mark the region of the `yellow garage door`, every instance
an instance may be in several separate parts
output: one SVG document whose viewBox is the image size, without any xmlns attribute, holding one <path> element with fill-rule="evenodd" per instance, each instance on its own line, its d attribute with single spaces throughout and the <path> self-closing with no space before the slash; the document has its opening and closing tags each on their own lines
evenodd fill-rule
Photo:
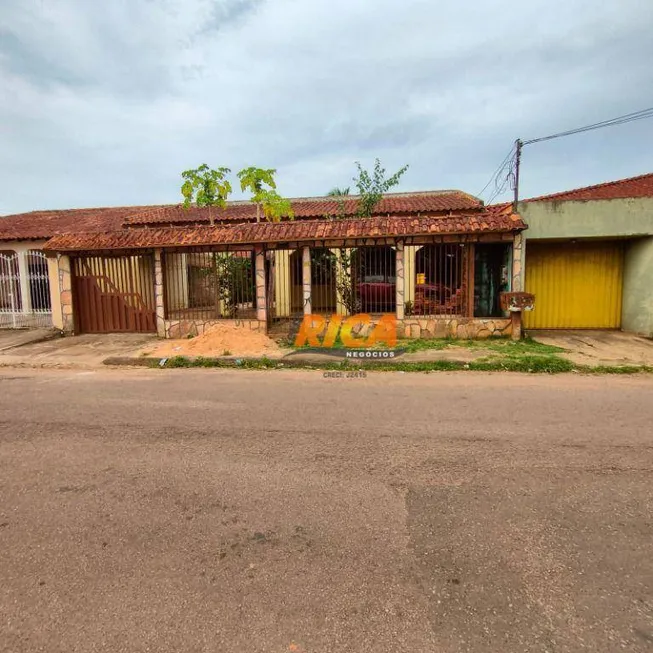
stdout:
<svg viewBox="0 0 653 653">
<path fill-rule="evenodd" d="M 530 328 L 619 328 L 621 323 L 623 268 L 623 249 L 620 243 L 611 242 L 591 243 L 526 243 L 526 291 L 535 294 L 535 309 L 525 315 L 525 327 Z"/>
</svg>

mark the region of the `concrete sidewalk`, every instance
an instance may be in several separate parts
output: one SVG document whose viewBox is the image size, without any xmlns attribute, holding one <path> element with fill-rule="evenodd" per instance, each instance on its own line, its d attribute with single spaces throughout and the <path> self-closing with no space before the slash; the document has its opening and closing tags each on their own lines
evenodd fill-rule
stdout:
<svg viewBox="0 0 653 653">
<path fill-rule="evenodd" d="M 5 351 L 0 351 L 0 366 L 89 368 L 101 366 L 104 360 L 109 357 L 137 357 L 144 346 L 156 340 L 156 336 L 149 334 L 133 334 L 89 334 L 36 342 Z"/>
<path fill-rule="evenodd" d="M 0 329 L 0 352 L 8 351 L 30 344 L 38 343 L 54 339 L 60 337 L 60 332 L 53 329 Z"/>
<path fill-rule="evenodd" d="M 640 365 L 653 366 L 653 339 L 619 331 L 607 330 L 533 330 L 528 332 L 529 336 L 540 343 L 559 347 L 567 351 L 559 355 L 576 364 L 594 366 L 611 366 Z"/>
<path fill-rule="evenodd" d="M 562 348 L 560 353 L 542 354 L 530 350 L 526 342 L 523 351 L 495 347 L 497 342 L 478 343 L 472 347 L 451 343 L 441 348 L 425 349 L 400 355 L 396 358 L 348 359 L 354 365 L 358 362 L 387 363 L 425 363 L 448 362 L 464 365 L 484 358 L 499 359 L 517 355 L 526 356 L 544 355 L 566 359 L 577 365 L 593 367 L 600 366 L 653 366 L 653 340 L 614 331 L 549 331 L 529 333 L 537 342 Z M 159 359 L 143 354 L 159 342 L 156 336 L 149 334 L 96 334 L 41 340 L 47 335 L 50 339 L 56 332 L 40 333 L 24 331 L 0 336 L 0 366 L 83 368 L 98 368 L 104 363 L 126 365 L 150 365 Z M 290 366 L 300 364 L 317 366 L 342 362 L 345 358 L 316 351 L 294 350 L 280 350 L 278 356 L 266 355 Z M 259 360 L 264 357 L 231 355 L 210 357 L 231 363 L 254 359 Z M 29 341 L 40 336 L 40 341 Z"/>
</svg>

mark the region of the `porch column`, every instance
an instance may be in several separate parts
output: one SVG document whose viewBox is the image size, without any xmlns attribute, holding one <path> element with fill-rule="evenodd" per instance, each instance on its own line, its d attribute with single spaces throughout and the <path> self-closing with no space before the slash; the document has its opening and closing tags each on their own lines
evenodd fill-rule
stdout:
<svg viewBox="0 0 653 653">
<path fill-rule="evenodd" d="M 422 247 L 420 246 L 409 245 L 404 247 L 404 287 L 405 291 L 404 296 L 405 301 L 414 304 L 415 298 L 415 282 L 416 278 L 415 271 L 416 253 Z"/>
<path fill-rule="evenodd" d="M 304 247 L 302 250 L 302 274 L 303 296 L 303 309 L 304 315 L 310 315 L 312 312 L 312 299 L 311 288 L 312 284 L 311 277 L 311 252 L 309 247 Z"/>
<path fill-rule="evenodd" d="M 523 233 L 519 233 L 515 234 L 513 244 L 512 271 L 512 292 L 522 292 L 524 289 L 524 242 Z"/>
<path fill-rule="evenodd" d="M 155 314 L 157 335 L 162 338 L 166 338 L 165 319 L 165 300 L 164 293 L 163 272 L 162 249 L 154 249 L 154 284 Z"/>
<path fill-rule="evenodd" d="M 48 268 L 48 276 L 50 295 L 50 301 L 52 316 L 52 326 L 57 329 L 63 330 L 63 322 L 61 296 L 59 284 L 59 265 L 57 257 L 48 254 L 47 260 Z"/>
<path fill-rule="evenodd" d="M 294 250 L 275 250 L 275 264 L 274 268 L 275 278 L 274 286 L 275 292 L 275 308 L 277 317 L 288 317 L 291 315 L 292 281 L 292 273 L 291 256 Z"/>
<path fill-rule="evenodd" d="M 401 241 L 396 244 L 396 316 L 397 320 L 403 320 L 405 311 L 405 288 L 404 265 L 404 245 Z"/>
<path fill-rule="evenodd" d="M 255 265 L 257 309 L 257 320 L 263 322 L 267 322 L 267 294 L 266 281 L 265 264 L 266 258 L 264 250 L 259 246 L 255 250 Z"/>
<path fill-rule="evenodd" d="M 29 278 L 29 268 L 27 259 L 28 255 L 28 250 L 22 250 L 17 252 L 18 267 L 21 299 L 21 309 L 22 313 L 31 313 L 31 296 Z"/>
<path fill-rule="evenodd" d="M 351 274 L 351 270 L 344 270 L 342 261 L 343 257 L 343 251 L 347 258 L 352 250 L 346 249 L 335 248 L 330 250 L 335 256 L 335 267 L 336 289 L 336 315 L 346 316 L 348 312 L 344 302 L 341 290 L 347 275 Z"/>
<path fill-rule="evenodd" d="M 71 260 L 69 256 L 61 254 L 58 258 L 58 275 L 59 297 L 61 308 L 61 330 L 67 333 L 73 333 L 74 329 L 74 310 L 72 294 L 71 265 Z"/>
</svg>

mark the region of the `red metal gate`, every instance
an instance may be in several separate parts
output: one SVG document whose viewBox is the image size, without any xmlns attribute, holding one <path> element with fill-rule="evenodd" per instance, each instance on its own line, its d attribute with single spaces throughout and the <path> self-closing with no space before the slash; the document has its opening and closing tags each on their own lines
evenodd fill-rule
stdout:
<svg viewBox="0 0 653 653">
<path fill-rule="evenodd" d="M 131 256 L 99 257 L 81 256 L 73 259 L 73 286 L 76 330 L 80 333 L 141 332 L 156 332 L 154 289 L 154 263 L 152 255 L 135 255 Z"/>
</svg>

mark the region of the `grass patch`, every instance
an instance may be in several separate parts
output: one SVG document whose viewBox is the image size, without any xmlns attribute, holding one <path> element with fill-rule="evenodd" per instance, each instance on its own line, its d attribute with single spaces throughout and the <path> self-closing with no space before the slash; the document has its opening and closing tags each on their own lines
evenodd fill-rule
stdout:
<svg viewBox="0 0 653 653">
<path fill-rule="evenodd" d="M 531 373 L 541 373 L 554 374 L 571 372 L 578 369 L 572 362 L 554 355 L 516 355 L 499 358 L 495 357 L 480 359 L 469 363 L 469 369 L 480 371 L 507 371 Z"/>
<path fill-rule="evenodd" d="M 569 361 L 552 356 L 538 356 L 515 358 L 488 358 L 468 363 L 446 360 L 422 362 L 362 362 L 341 361 L 314 363 L 308 363 L 303 361 L 260 359 L 247 359 L 227 360 L 201 357 L 193 358 L 179 356 L 168 359 L 163 366 L 155 358 L 151 367 L 178 368 L 274 369 L 287 369 L 344 370 L 396 371 L 403 372 L 426 372 L 470 370 L 475 371 L 505 371 L 529 373 L 546 373 L 551 374 L 569 372 L 577 368 Z"/>
<path fill-rule="evenodd" d="M 403 350 L 407 353 L 412 353 L 427 350 L 442 350 L 452 345 L 456 345 L 460 342 L 452 338 L 422 339 L 407 339 L 399 339 L 397 342 L 397 348 Z"/>
<path fill-rule="evenodd" d="M 500 353 L 507 356 L 520 356 L 525 354 L 548 355 L 564 352 L 562 348 L 537 342 L 528 336 L 520 341 L 514 341 L 508 337 L 494 337 L 481 340 L 446 338 L 420 339 L 399 339 L 396 347 L 411 353 L 428 350 L 441 350 L 451 347 L 461 347 L 473 349 L 485 349 L 489 351 Z"/>
<path fill-rule="evenodd" d="M 561 353 L 565 351 L 563 348 L 538 342 L 529 337 L 524 338 L 518 341 L 503 337 L 501 338 L 490 338 L 486 340 L 473 340 L 457 341 L 457 344 L 471 348 L 478 349 L 488 349 L 509 356 L 520 356 L 526 354 L 545 355 L 549 355 Z"/>
<path fill-rule="evenodd" d="M 653 374 L 653 367 L 643 365 L 641 366 L 625 365 L 623 366 L 601 366 L 589 367 L 586 371 L 593 374 L 611 374 L 615 375 L 636 374 Z"/>
</svg>

